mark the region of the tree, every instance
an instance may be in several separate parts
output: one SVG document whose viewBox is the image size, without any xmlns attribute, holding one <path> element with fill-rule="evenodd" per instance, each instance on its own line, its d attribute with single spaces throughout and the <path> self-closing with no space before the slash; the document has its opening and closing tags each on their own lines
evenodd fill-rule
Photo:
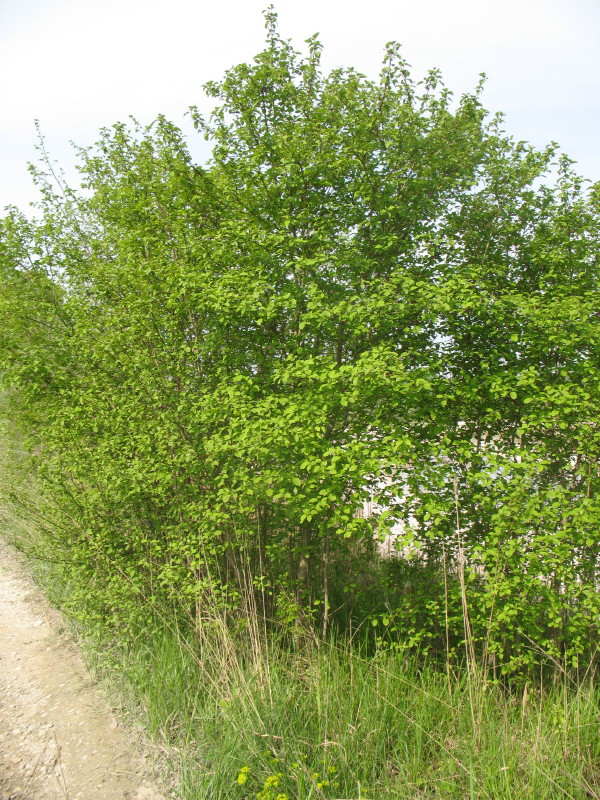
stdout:
<svg viewBox="0 0 600 800">
<path fill-rule="evenodd" d="M 44 194 L 37 223 L 12 213 L 3 221 L 1 365 L 6 383 L 16 386 L 15 405 L 43 449 L 42 470 L 51 506 L 60 516 L 60 546 L 70 554 L 79 590 L 72 596 L 121 621 L 139 595 L 193 607 L 199 624 L 209 597 L 234 618 L 257 609 L 269 620 L 299 616 L 323 630 L 369 614 L 409 645 L 441 650 L 469 634 L 514 667 L 531 656 L 509 639 L 510 626 L 522 628 L 544 651 L 577 659 L 591 645 L 597 604 L 597 408 L 597 297 L 598 189 L 586 192 L 565 158 L 552 184 L 553 147 L 540 152 L 503 134 L 499 117 L 489 120 L 477 90 L 455 101 L 435 70 L 416 84 L 396 45 L 388 46 L 378 83 L 350 69 L 321 74 L 319 41 L 311 38 L 304 58 L 277 31 L 275 14 L 267 12 L 267 48 L 250 63 L 235 67 L 205 89 L 219 104 L 208 120 L 192 109 L 197 132 L 214 142 L 211 162 L 194 165 L 180 131 L 161 116 L 150 127 L 117 125 L 103 131 L 96 146 L 80 151 L 84 193 L 59 193 L 38 173 Z M 418 556 L 382 564 L 375 554 L 374 539 L 403 519 Z M 368 520 L 356 515 L 364 500 L 376 496 L 383 511 Z M 402 575 L 416 572 L 421 576 L 408 591 Z"/>
</svg>

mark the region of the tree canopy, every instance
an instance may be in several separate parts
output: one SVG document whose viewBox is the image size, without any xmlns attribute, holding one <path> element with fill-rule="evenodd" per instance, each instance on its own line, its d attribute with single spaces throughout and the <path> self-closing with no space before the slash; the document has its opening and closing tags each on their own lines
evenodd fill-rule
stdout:
<svg viewBox="0 0 600 800">
<path fill-rule="evenodd" d="M 27 432 L 47 501 L 48 547 L 62 555 L 73 587 L 72 602 L 125 625 L 141 595 L 151 603 L 178 602 L 201 622 L 206 602 L 217 602 L 230 620 L 246 619 L 253 608 L 279 629 L 295 621 L 321 632 L 370 620 L 378 644 L 441 653 L 471 637 L 505 671 L 525 667 L 543 655 L 575 663 L 595 652 L 598 611 L 600 401 L 598 262 L 600 186 L 588 187 L 553 145 L 541 151 L 509 137 L 481 105 L 482 86 L 456 100 L 435 70 L 417 83 L 395 44 L 388 45 L 378 81 L 346 68 L 322 74 L 320 43 L 312 37 L 304 57 L 278 34 L 275 15 L 268 12 L 266 49 L 204 88 L 217 104 L 208 119 L 192 108 L 196 130 L 213 144 L 209 164 L 194 164 L 181 131 L 161 116 L 150 126 L 118 124 L 103 130 L 96 145 L 80 151 L 81 190 L 67 189 L 36 170 L 42 196 L 35 221 L 11 209 L 1 222 L 0 371 L 12 394 L 12 412 Z M 401 527 L 396 558 L 378 557 L 376 540 Z M 358 513 L 366 501 L 375 501 L 373 516 Z"/>
</svg>

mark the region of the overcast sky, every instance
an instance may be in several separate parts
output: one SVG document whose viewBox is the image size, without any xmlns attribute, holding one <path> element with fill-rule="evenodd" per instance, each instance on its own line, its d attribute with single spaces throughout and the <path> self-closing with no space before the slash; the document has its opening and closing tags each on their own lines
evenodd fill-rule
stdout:
<svg viewBox="0 0 600 800">
<path fill-rule="evenodd" d="M 74 159 L 69 140 L 85 146 L 96 140 L 99 128 L 134 116 L 146 124 L 160 112 L 189 131 L 184 114 L 192 103 L 208 110 L 201 88 L 206 81 L 220 78 L 227 67 L 252 58 L 264 45 L 264 21 L 261 13 L 269 0 L 100 0 L 0 0 L 0 209 L 10 203 L 24 208 L 37 197 L 25 165 L 36 158 L 34 119 L 39 119 L 52 155 L 70 172 Z M 280 0 L 275 3 L 282 35 L 301 49 L 305 39 L 317 31 L 324 46 L 324 67 L 353 66 L 372 77 L 377 75 L 386 41 L 397 40 L 418 77 L 431 67 L 441 67 L 446 84 L 457 93 L 473 89 L 482 71 L 489 75 L 483 103 L 489 110 L 505 112 L 507 132 L 541 146 L 554 139 L 578 164 L 578 171 L 594 181 L 600 180 L 600 0 L 319 0 Z M 191 149 L 200 160 L 207 156 L 206 146 L 195 140 Z"/>
</svg>

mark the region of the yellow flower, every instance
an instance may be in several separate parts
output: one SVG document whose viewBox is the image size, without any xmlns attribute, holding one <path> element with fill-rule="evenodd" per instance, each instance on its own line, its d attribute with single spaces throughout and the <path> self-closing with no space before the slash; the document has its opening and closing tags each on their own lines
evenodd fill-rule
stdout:
<svg viewBox="0 0 600 800">
<path fill-rule="evenodd" d="M 243 766 L 240 771 L 237 778 L 237 783 L 240 785 L 244 785 L 248 779 L 249 767 L 247 766 Z"/>
</svg>

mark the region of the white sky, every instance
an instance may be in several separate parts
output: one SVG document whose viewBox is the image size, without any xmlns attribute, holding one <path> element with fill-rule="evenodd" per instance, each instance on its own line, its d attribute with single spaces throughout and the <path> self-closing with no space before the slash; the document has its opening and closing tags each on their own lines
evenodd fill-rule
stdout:
<svg viewBox="0 0 600 800">
<path fill-rule="evenodd" d="M 69 141 L 85 146 L 96 140 L 99 128 L 134 116 L 146 124 L 160 112 L 189 131 L 183 114 L 192 103 L 209 110 L 200 88 L 205 81 L 220 78 L 227 67 L 252 58 L 264 45 L 264 21 L 261 13 L 269 0 L 172 0 L 0 0 L 0 209 L 10 203 L 24 208 L 37 197 L 25 164 L 36 158 L 34 120 L 39 119 L 52 156 L 69 172 L 75 159 Z M 353 66 L 374 78 L 378 71 L 386 41 L 398 40 L 417 77 L 432 67 L 441 67 L 446 84 L 457 93 L 473 89 L 482 70 L 489 76 L 483 104 L 491 111 L 505 111 L 507 132 L 541 146 L 554 139 L 578 164 L 578 170 L 592 181 L 600 180 L 600 0 L 368 0 L 277 0 L 280 32 L 301 50 L 304 40 L 317 31 L 324 46 L 324 67 Z M 192 142 L 192 151 L 200 160 L 208 156 L 205 143 Z"/>
</svg>

